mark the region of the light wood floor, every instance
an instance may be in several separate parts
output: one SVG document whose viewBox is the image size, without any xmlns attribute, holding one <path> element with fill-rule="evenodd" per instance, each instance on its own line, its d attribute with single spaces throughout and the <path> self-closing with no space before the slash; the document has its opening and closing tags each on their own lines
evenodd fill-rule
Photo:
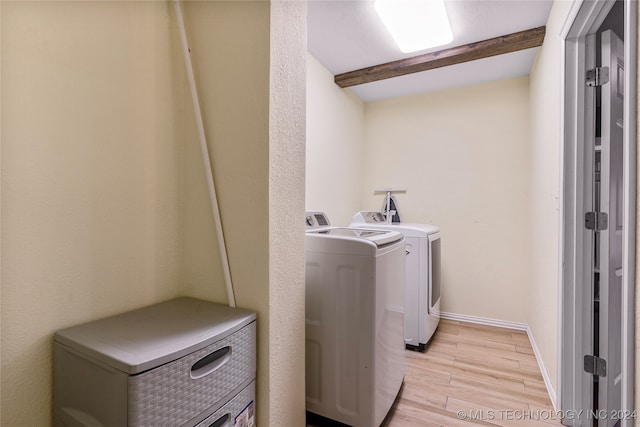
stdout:
<svg viewBox="0 0 640 427">
<path fill-rule="evenodd" d="M 509 427 L 530 426 L 548 427 L 561 425 L 555 414 L 526 332 L 446 320 L 442 320 L 437 331 L 424 353 L 407 351 L 407 369 L 403 387 L 383 427 L 432 427 L 491 426 Z M 307 426 L 337 425 L 315 420 Z"/>
</svg>

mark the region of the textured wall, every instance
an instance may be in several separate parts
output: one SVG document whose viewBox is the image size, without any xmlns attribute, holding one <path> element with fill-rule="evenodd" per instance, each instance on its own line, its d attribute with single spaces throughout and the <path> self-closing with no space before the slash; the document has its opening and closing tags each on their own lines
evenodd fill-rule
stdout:
<svg viewBox="0 0 640 427">
<path fill-rule="evenodd" d="M 305 172 L 305 101 L 306 3 L 283 0 L 272 1 L 271 14 L 270 120 L 269 223 L 269 340 L 270 344 L 269 365 L 269 423 L 259 425 L 280 426 L 305 426 L 305 359 L 303 355 L 305 343 L 304 225 L 302 219 L 304 214 Z"/>
<path fill-rule="evenodd" d="M 532 283 L 530 288 L 528 304 L 528 322 L 556 392 L 558 387 L 558 333 L 559 258 L 560 226 L 559 197 L 561 181 L 560 170 L 560 157 L 562 146 L 561 121 L 562 63 L 562 40 L 559 35 L 570 7 L 571 2 L 554 2 L 547 25 L 545 40 L 533 66 L 530 76 L 530 93 L 531 131 L 532 139 L 530 156 L 531 172 L 531 222 L 530 227 L 532 251 Z"/>
<path fill-rule="evenodd" d="M 326 212 L 333 224 L 342 226 L 348 225 L 354 213 L 361 209 L 364 142 L 364 104 L 348 90 L 341 89 L 334 83 L 332 74 L 311 55 L 307 55 L 307 95 L 306 210 Z"/>
<path fill-rule="evenodd" d="M 529 135 L 528 78 L 514 79 L 366 104 L 365 120 L 366 136 L 364 179 L 364 209 L 379 210 L 383 201 L 383 195 L 372 195 L 375 189 L 389 187 L 407 188 L 407 193 L 396 196 L 402 221 L 434 224 L 441 228 L 442 240 L 442 311 L 516 322 L 526 322 L 530 267 L 529 226 Z"/>
<path fill-rule="evenodd" d="M 46 426 L 50 424 L 51 356 L 52 333 L 57 329 L 167 299 L 179 293 L 182 218 L 181 197 L 180 94 L 182 71 L 170 32 L 170 13 L 166 2 L 3 2 L 2 7 L 2 237 L 2 422 L 8 426 Z"/>
</svg>

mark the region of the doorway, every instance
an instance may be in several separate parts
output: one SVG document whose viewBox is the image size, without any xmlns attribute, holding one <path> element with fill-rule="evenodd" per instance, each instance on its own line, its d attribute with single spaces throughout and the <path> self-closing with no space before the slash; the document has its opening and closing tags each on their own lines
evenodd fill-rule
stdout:
<svg viewBox="0 0 640 427">
<path fill-rule="evenodd" d="M 625 427 L 633 425 L 634 334 L 636 145 L 636 129 L 637 1 L 613 1 L 576 1 L 562 35 L 565 41 L 565 89 L 563 171 L 563 277 L 561 294 L 560 391 L 560 410 L 569 414 L 562 423 L 569 426 Z"/>
</svg>

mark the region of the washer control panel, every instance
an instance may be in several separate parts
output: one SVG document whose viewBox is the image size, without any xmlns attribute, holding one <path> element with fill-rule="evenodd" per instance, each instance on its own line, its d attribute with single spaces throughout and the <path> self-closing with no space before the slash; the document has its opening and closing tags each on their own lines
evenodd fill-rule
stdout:
<svg viewBox="0 0 640 427">
<path fill-rule="evenodd" d="M 331 225 L 327 215 L 322 212 L 306 212 L 305 225 L 307 229 L 313 229 L 317 228 L 328 227 Z"/>
</svg>

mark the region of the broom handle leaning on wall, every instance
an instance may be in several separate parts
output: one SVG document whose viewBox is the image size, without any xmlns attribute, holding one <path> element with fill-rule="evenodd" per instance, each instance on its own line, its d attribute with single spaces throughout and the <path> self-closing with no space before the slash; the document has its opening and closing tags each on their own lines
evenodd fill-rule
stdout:
<svg viewBox="0 0 640 427">
<path fill-rule="evenodd" d="M 221 221 L 208 149 L 204 129 L 202 117 L 190 55 L 180 0 L 173 0 L 179 30 L 187 76 L 191 94 L 201 150 L 204 163 L 207 182 L 210 197 L 222 266 L 225 282 L 228 301 L 229 306 L 236 307 L 235 298 L 232 284 L 229 264 Z"/>
</svg>

